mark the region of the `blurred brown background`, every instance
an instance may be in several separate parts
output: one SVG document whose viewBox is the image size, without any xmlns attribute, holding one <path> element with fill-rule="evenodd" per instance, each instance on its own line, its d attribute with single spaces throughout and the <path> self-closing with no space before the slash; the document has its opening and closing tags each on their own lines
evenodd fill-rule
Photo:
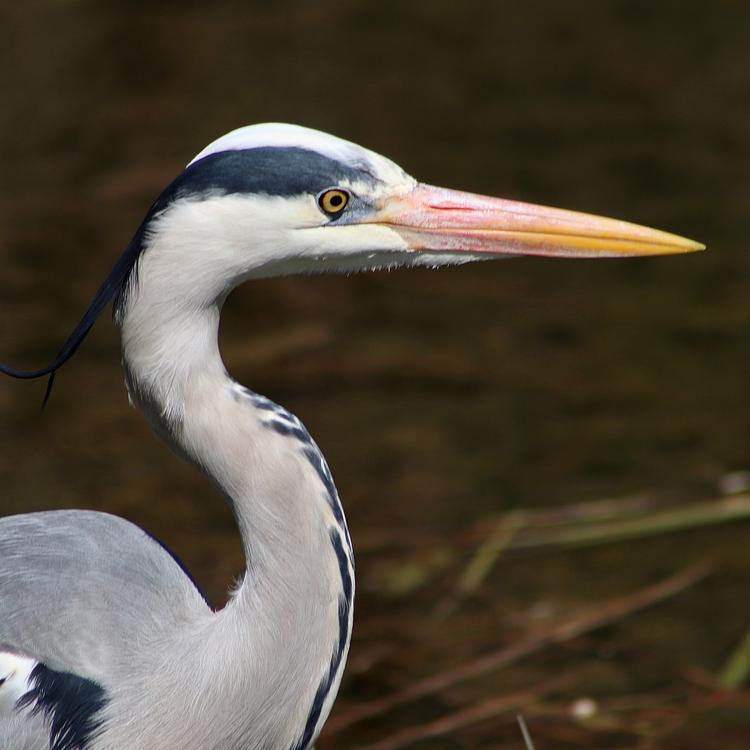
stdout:
<svg viewBox="0 0 750 750">
<path fill-rule="evenodd" d="M 323 734 L 319 748 L 357 747 L 570 670 L 573 683 L 548 698 L 522 705 L 539 748 L 747 748 L 750 744 L 750 700 L 722 695 L 713 681 L 750 624 L 750 527 L 740 522 L 580 549 L 504 554 L 468 599 L 453 606 L 462 572 L 503 513 L 645 494 L 650 508 L 716 500 L 750 463 L 750 221 L 750 4 L 725 1 L 497 2 L 159 2 L 32 0 L 0 8 L 2 103 L 0 107 L 0 350 L 3 361 L 33 368 L 53 356 L 160 189 L 211 139 L 242 124 L 279 119 L 324 129 L 382 152 L 426 182 L 599 213 L 652 225 L 704 241 L 710 251 L 692 256 L 631 261 L 569 262 L 529 259 L 448 270 L 279 280 L 247 285 L 229 300 L 223 323 L 223 350 L 234 377 L 297 412 L 327 455 L 348 514 L 358 559 L 359 589 L 354 643 L 335 717 L 352 705 L 489 652 L 609 599 L 636 591 L 700 559 L 718 562 L 716 573 L 668 602 L 344 732 Z M 60 373 L 50 405 L 40 416 L 41 384 L 0 381 L 0 500 L 2 513 L 85 506 L 122 514 L 157 534 L 180 553 L 218 605 L 243 564 L 231 514 L 211 486 L 159 444 L 125 400 L 116 333 L 106 315 L 75 359 Z M 433 748 L 522 747 L 512 714 L 501 713 L 422 743 Z M 569 707 L 584 696 L 597 700 L 594 719 L 575 719 Z"/>
</svg>

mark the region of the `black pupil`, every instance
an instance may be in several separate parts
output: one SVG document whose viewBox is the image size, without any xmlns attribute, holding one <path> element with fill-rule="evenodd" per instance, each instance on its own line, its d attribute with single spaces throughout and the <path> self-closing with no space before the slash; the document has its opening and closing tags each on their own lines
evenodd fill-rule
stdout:
<svg viewBox="0 0 750 750">
<path fill-rule="evenodd" d="M 332 207 L 338 207 L 342 205 L 343 201 L 343 197 L 339 194 L 335 194 L 330 197 L 329 202 Z"/>
</svg>

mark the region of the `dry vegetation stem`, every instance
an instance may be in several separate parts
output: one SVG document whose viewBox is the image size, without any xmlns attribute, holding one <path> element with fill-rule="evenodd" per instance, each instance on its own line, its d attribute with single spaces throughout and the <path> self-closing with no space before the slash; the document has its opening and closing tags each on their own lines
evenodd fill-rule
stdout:
<svg viewBox="0 0 750 750">
<path fill-rule="evenodd" d="M 398 750 L 418 742 L 447 734 L 507 712 L 534 701 L 547 694 L 558 691 L 571 685 L 575 679 L 571 673 L 546 681 L 529 690 L 494 697 L 476 705 L 453 713 L 428 723 L 404 729 L 385 739 L 372 744 L 358 746 L 353 750 Z M 527 733 L 523 739 L 527 742 Z"/>
<path fill-rule="evenodd" d="M 403 689 L 377 699 L 356 705 L 331 718 L 327 725 L 327 732 L 339 732 L 357 722 L 378 716 L 396 707 L 438 692 L 459 682 L 479 676 L 519 660 L 548 646 L 570 640 L 592 630 L 602 627 L 644 608 L 672 597 L 703 579 L 712 572 L 712 566 L 705 561 L 689 567 L 664 580 L 623 597 L 614 598 L 567 621 L 512 646 L 501 649 L 459 666 L 415 682 Z M 376 745 L 367 750 L 383 750 L 388 745 Z"/>
</svg>

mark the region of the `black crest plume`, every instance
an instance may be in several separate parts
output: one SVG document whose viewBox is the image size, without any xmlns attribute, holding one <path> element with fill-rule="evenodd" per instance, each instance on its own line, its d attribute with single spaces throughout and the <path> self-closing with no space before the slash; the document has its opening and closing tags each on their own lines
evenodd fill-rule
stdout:
<svg viewBox="0 0 750 750">
<path fill-rule="evenodd" d="M 124 287 L 136 263 L 142 249 L 143 226 L 142 226 L 97 291 L 92 301 L 79 322 L 69 336 L 55 358 L 44 367 L 33 370 L 21 370 L 0 362 L 0 373 L 19 379 L 33 379 L 49 376 L 48 382 L 43 401 L 42 409 L 48 401 L 54 381 L 55 374 L 76 352 L 105 308 Z"/>
</svg>

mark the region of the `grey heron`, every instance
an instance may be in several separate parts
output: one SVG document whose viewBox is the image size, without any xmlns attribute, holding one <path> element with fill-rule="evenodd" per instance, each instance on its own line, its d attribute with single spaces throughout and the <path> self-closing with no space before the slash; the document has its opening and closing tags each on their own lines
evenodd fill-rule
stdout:
<svg viewBox="0 0 750 750">
<path fill-rule="evenodd" d="M 178 559 L 146 532 L 122 518 L 100 512 L 73 510 L 34 513 L 0 518 L 0 747 L 10 750 L 307 750 L 319 735 L 337 693 L 349 647 L 353 616 L 354 559 L 343 509 L 324 457 L 299 419 L 282 407 L 234 382 L 225 369 L 217 344 L 220 310 L 229 291 L 246 280 L 296 273 L 357 271 L 404 266 L 442 266 L 508 256 L 599 257 L 690 252 L 703 246 L 674 235 L 610 219 L 433 187 L 417 182 L 392 161 L 349 142 L 296 125 L 262 124 L 234 130 L 203 149 L 159 196 L 57 357 L 45 368 L 24 371 L 0 364 L 0 371 L 21 378 L 51 377 L 75 352 L 102 311 L 113 300 L 128 395 L 161 438 L 218 484 L 234 512 L 246 556 L 246 573 L 223 609 L 214 612 Z"/>
</svg>

